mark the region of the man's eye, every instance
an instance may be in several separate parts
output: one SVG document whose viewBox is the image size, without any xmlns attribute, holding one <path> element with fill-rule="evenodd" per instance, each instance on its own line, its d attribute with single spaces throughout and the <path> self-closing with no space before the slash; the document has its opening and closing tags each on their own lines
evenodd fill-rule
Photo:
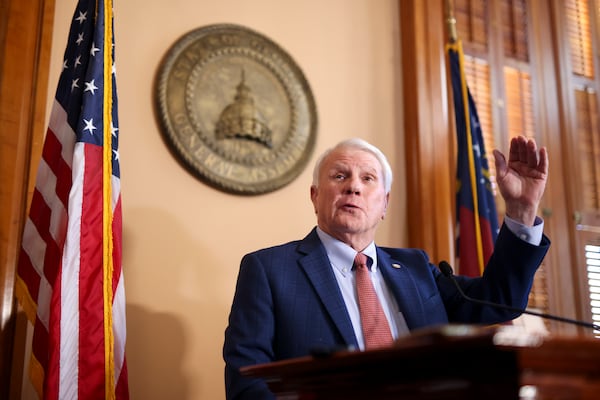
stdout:
<svg viewBox="0 0 600 400">
<path fill-rule="evenodd" d="M 365 176 L 363 179 L 366 181 L 373 181 L 376 179 L 372 176 Z"/>
<path fill-rule="evenodd" d="M 334 175 L 334 178 L 337 180 L 343 180 L 345 177 L 345 175 L 341 174 L 338 174 Z"/>
</svg>

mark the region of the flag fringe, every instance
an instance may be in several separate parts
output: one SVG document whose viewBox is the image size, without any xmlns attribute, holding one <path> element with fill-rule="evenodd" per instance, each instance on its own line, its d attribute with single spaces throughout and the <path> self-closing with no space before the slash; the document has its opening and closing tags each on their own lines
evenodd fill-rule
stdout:
<svg viewBox="0 0 600 400">
<path fill-rule="evenodd" d="M 104 252 L 103 262 L 104 314 L 105 362 L 105 386 L 106 400 L 115 400 L 114 337 L 112 320 L 113 316 L 112 304 L 113 300 L 113 248 L 112 225 L 113 221 L 112 208 L 112 100 L 112 10 L 112 0 L 104 0 L 104 70 L 103 125 L 103 233 L 103 248 Z"/>
<path fill-rule="evenodd" d="M 26 316 L 30 323 L 34 324 L 36 320 L 37 314 L 37 304 L 32 298 L 26 283 L 24 281 L 19 275 L 16 275 L 15 290 L 15 296 L 19 302 L 26 315 Z"/>
</svg>

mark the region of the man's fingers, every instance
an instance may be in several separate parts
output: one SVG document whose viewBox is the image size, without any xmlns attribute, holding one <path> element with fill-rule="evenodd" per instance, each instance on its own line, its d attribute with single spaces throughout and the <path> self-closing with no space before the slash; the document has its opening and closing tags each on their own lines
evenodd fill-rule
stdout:
<svg viewBox="0 0 600 400">
<path fill-rule="evenodd" d="M 529 165 L 532 160 L 532 150 L 531 143 L 526 137 L 520 136 L 516 139 L 518 139 L 519 161 L 526 163 Z M 533 143 L 533 149 L 535 154 L 535 143 Z"/>
<path fill-rule="evenodd" d="M 545 175 L 549 174 L 548 173 L 549 162 L 548 158 L 547 147 L 543 147 L 539 149 L 539 159 L 538 170 L 544 174 Z"/>
<path fill-rule="evenodd" d="M 547 150 L 543 147 L 538 150 L 535 139 L 522 136 L 519 136 L 512 139 L 510 145 L 509 162 L 520 162 L 525 164 L 529 167 L 540 171 L 546 173 L 548 166 Z"/>
<path fill-rule="evenodd" d="M 512 139 L 511 139 L 509 151 L 509 162 L 516 161 L 520 160 L 519 139 L 520 138 L 516 137 Z"/>
<path fill-rule="evenodd" d="M 532 138 L 526 142 L 526 158 L 523 160 L 526 160 L 528 166 L 531 168 L 537 169 L 538 167 L 539 161 L 539 157 L 537 147 L 535 142 Z"/>
<path fill-rule="evenodd" d="M 499 151 L 495 149 L 494 148 L 493 153 L 495 161 L 496 172 L 497 178 L 504 176 L 507 166 L 506 160 L 503 154 Z"/>
</svg>

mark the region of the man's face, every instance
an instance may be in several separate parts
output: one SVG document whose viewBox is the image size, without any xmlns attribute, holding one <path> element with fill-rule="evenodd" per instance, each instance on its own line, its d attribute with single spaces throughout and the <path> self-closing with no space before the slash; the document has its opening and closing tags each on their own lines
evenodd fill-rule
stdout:
<svg viewBox="0 0 600 400">
<path fill-rule="evenodd" d="M 311 187 L 311 197 L 315 210 L 319 227 L 332 236 L 349 244 L 359 242 L 366 246 L 374 239 L 376 228 L 379 222 L 385 215 L 389 195 L 385 193 L 382 168 L 376 157 L 368 151 L 352 148 L 341 148 L 333 151 L 324 159 L 319 172 L 319 188 Z"/>
</svg>

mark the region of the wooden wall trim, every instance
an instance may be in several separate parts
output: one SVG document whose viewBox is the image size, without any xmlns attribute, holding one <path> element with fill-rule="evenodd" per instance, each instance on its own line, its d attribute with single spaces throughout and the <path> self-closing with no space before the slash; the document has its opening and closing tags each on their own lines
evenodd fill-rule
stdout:
<svg viewBox="0 0 600 400">
<path fill-rule="evenodd" d="M 454 182 L 455 178 L 454 153 L 455 146 L 448 118 L 448 95 L 446 73 L 445 32 L 444 0 L 429 1 L 413 0 L 399 0 L 401 33 L 404 118 L 405 154 L 407 178 L 407 214 L 409 246 L 425 249 L 436 263 L 443 259 L 454 263 Z"/>
<path fill-rule="evenodd" d="M 0 398 L 9 398 L 14 333 L 16 320 L 16 309 L 14 299 L 14 287 L 17 261 L 20 245 L 22 228 L 27 207 L 30 176 L 36 174 L 30 166 L 38 163 L 44 131 L 51 39 L 55 0 L 22 1 L 18 0 L 2 0 L 1 9 L 6 12 L 2 19 L 3 40 L 0 45 L 0 124 L 0 227 Z"/>
</svg>

